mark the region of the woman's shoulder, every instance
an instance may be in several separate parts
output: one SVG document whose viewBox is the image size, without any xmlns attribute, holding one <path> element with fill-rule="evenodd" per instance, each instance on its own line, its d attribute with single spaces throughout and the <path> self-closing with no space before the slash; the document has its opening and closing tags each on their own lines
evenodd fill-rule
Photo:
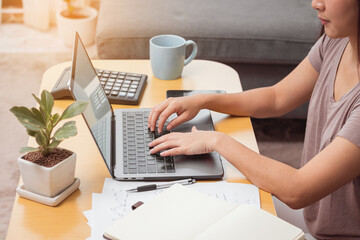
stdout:
<svg viewBox="0 0 360 240">
<path fill-rule="evenodd" d="M 337 55 L 342 53 L 342 46 L 346 45 L 349 40 L 347 39 L 349 38 L 343 38 L 333 39 L 329 37 L 325 34 L 323 34 L 318 40 L 315 44 L 310 51 L 308 55 L 309 60 L 314 68 L 319 72 L 321 71 L 323 65 L 325 64 L 326 66 L 331 65 L 332 61 L 333 58 Z"/>
</svg>

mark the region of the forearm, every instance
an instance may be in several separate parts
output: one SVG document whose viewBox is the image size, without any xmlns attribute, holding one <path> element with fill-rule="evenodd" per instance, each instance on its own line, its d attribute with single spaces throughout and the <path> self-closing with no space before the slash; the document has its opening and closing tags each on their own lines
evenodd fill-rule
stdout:
<svg viewBox="0 0 360 240">
<path fill-rule="evenodd" d="M 259 88 L 239 93 L 230 94 L 214 95 L 204 95 L 201 100 L 201 108 L 204 108 L 223 113 L 240 116 L 249 116 L 261 118 L 276 116 L 280 114 L 276 106 L 276 100 L 275 93 L 273 87 L 265 87 L 263 88 Z"/>
<path fill-rule="evenodd" d="M 204 97 L 204 108 L 233 115 L 245 116 L 249 116 L 261 118 L 277 116 L 280 116 L 294 109 L 309 100 L 319 74 L 312 66 L 307 57 L 290 73 L 290 74 L 273 86 L 254 89 L 235 94 L 227 94 L 222 96 L 210 95 Z"/>
<path fill-rule="evenodd" d="M 213 143 L 213 150 L 216 151 L 244 174 L 251 182 L 260 188 L 271 193 L 290 206 L 294 208 L 302 207 L 301 199 L 299 199 L 301 190 L 298 182 L 300 178 L 298 176 L 298 170 L 280 162 L 261 155 L 251 150 L 225 134 L 219 133 L 215 133 L 217 134 Z"/>
</svg>

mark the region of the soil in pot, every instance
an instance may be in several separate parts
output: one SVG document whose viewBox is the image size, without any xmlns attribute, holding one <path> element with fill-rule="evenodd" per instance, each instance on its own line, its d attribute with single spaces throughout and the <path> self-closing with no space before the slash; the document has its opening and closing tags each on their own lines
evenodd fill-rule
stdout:
<svg viewBox="0 0 360 240">
<path fill-rule="evenodd" d="M 73 154 L 74 153 L 68 150 L 59 148 L 56 148 L 52 150 L 52 152 L 47 156 L 43 156 L 41 152 L 37 151 L 38 152 L 30 152 L 26 154 L 22 157 L 23 159 L 34 163 L 45 167 L 52 167 L 64 160 Z"/>
<path fill-rule="evenodd" d="M 65 10 L 60 13 L 63 17 L 67 18 L 76 19 L 81 19 L 88 18 L 89 16 L 83 13 L 79 10 L 75 10 L 71 11 L 67 10 Z"/>
</svg>

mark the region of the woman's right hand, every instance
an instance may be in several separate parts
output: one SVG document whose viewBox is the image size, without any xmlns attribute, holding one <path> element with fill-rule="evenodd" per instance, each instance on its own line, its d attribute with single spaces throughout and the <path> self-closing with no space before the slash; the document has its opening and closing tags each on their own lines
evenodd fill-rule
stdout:
<svg viewBox="0 0 360 240">
<path fill-rule="evenodd" d="M 184 122 L 188 121 L 195 117 L 201 109 L 200 99 L 201 101 L 201 95 L 192 95 L 194 96 L 179 97 L 173 98 L 169 98 L 153 108 L 150 113 L 148 120 L 149 127 L 151 131 L 155 131 L 157 119 L 158 121 L 159 119 L 157 128 L 159 133 L 161 132 L 166 121 L 173 113 L 177 113 L 177 117 L 168 123 L 167 130 L 170 130 Z"/>
</svg>

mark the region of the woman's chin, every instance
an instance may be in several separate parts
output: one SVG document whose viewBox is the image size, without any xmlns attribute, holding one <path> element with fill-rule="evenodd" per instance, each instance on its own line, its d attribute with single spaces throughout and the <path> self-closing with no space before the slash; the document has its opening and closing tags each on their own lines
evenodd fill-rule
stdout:
<svg viewBox="0 0 360 240">
<path fill-rule="evenodd" d="M 328 27 L 326 26 L 325 25 L 325 29 L 324 29 L 327 36 L 332 39 L 335 39 L 348 37 L 348 35 L 334 31 Z"/>
</svg>

